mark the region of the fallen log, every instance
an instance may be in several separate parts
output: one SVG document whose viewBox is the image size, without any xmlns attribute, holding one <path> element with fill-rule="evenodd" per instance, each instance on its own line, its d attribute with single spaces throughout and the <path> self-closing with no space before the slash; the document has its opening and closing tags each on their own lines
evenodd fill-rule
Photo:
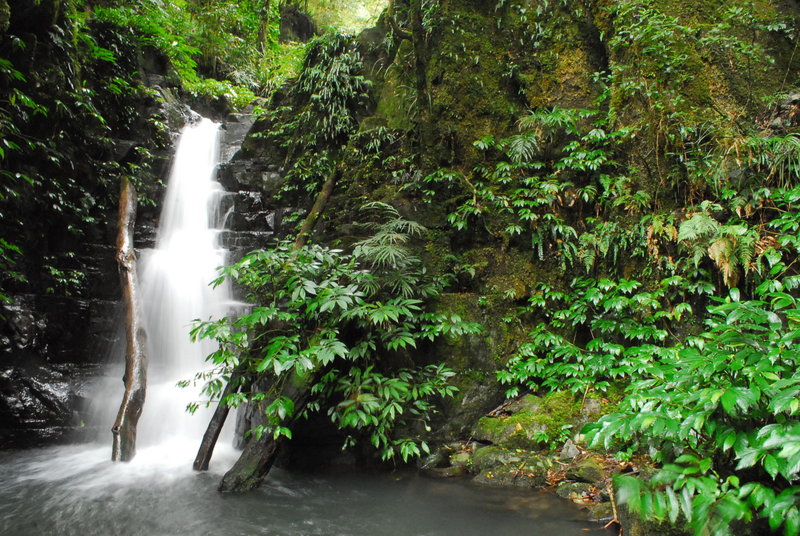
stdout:
<svg viewBox="0 0 800 536">
<path fill-rule="evenodd" d="M 117 251 L 116 256 L 121 284 L 126 332 L 126 348 L 123 398 L 112 431 L 112 461 L 129 461 L 134 458 L 136 450 L 136 435 L 138 422 L 144 405 L 146 390 L 146 373 L 147 359 L 145 347 L 146 335 L 140 312 L 135 250 L 133 246 L 133 230 L 136 216 L 137 196 L 134 186 L 127 177 L 123 177 L 121 186 L 116 247 Z"/>
</svg>

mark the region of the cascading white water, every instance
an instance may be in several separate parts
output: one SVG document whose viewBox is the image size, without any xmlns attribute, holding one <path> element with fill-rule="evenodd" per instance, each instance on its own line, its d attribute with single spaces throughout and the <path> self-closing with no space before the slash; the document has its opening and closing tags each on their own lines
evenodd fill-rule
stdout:
<svg viewBox="0 0 800 536">
<path fill-rule="evenodd" d="M 219 125 L 207 119 L 202 119 L 184 128 L 175 154 L 159 225 L 155 249 L 143 253 L 140 263 L 141 299 L 147 332 L 149 369 L 146 401 L 138 429 L 137 447 L 139 451 L 150 446 L 162 445 L 157 456 L 161 457 L 186 450 L 192 455 L 197 448 L 208 419 L 201 415 L 189 415 L 185 408 L 188 403 L 200 400 L 199 387 L 178 388 L 176 384 L 182 380 L 190 380 L 203 366 L 207 355 L 216 349 L 210 341 L 190 342 L 189 333 L 193 319 L 219 318 L 227 314 L 231 302 L 230 287 L 224 284 L 214 288 L 209 284 L 218 276 L 217 268 L 224 264 L 226 253 L 217 242 L 224 217 L 220 212 L 220 203 L 225 193 L 216 180 L 216 171 L 219 160 Z"/>
<path fill-rule="evenodd" d="M 191 466 L 212 410 L 204 407 L 193 416 L 186 412 L 187 402 L 201 400 L 200 388 L 178 388 L 177 382 L 191 378 L 204 368 L 205 357 L 216 348 L 209 342 L 191 343 L 189 333 L 194 319 L 218 318 L 227 314 L 232 303 L 229 286 L 210 287 L 209 283 L 218 277 L 217 268 L 225 262 L 226 252 L 219 246 L 218 238 L 226 216 L 219 211 L 225 193 L 215 179 L 219 155 L 219 125 L 206 118 L 186 126 L 181 135 L 168 184 L 155 249 L 143 252 L 139 265 L 141 298 L 147 331 L 148 373 L 146 400 L 138 428 L 135 458 L 129 463 L 111 463 L 111 426 L 122 396 L 121 365 L 124 360 L 124 349 L 118 349 L 114 358 L 117 368 L 109 374 L 98 391 L 95 417 L 104 431 L 95 444 L 56 448 L 25 465 L 13 479 L 24 490 L 28 482 L 41 482 L 58 497 L 55 504 L 81 509 L 87 504 L 112 495 L 121 489 L 139 489 L 157 481 L 161 484 L 184 481 L 192 472 Z M 210 470 L 215 473 L 230 467 L 236 455 L 232 445 L 232 432 L 223 429 Z M 4 533 L 2 516 L 0 516 L 0 533 Z M 134 534 L 126 530 L 113 533 Z M 68 534 L 60 527 L 58 533 Z"/>
</svg>

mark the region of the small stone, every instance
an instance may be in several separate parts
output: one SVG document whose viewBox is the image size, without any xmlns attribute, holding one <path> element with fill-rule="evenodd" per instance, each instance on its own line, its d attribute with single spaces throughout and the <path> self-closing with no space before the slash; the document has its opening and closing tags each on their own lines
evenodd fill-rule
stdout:
<svg viewBox="0 0 800 536">
<path fill-rule="evenodd" d="M 581 452 L 578 448 L 573 441 L 568 439 L 563 446 L 560 452 L 559 458 L 563 460 L 571 460 L 577 457 Z"/>
<path fill-rule="evenodd" d="M 465 467 L 469 465 L 472 459 L 472 455 L 468 452 L 457 452 L 450 456 L 449 462 L 451 466 Z"/>
<path fill-rule="evenodd" d="M 607 480 L 609 476 L 607 471 L 597 459 L 591 457 L 581 461 L 572 469 L 567 473 L 567 477 L 578 481 L 591 483 L 599 487 Z"/>
<path fill-rule="evenodd" d="M 560 497 L 567 499 L 584 499 L 594 494 L 594 489 L 592 485 L 584 482 L 564 482 L 559 485 L 555 493 Z"/>
</svg>

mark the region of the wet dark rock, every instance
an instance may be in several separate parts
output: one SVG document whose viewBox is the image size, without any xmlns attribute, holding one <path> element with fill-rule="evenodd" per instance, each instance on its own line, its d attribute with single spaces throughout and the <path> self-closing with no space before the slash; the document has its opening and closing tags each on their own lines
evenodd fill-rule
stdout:
<svg viewBox="0 0 800 536">
<path fill-rule="evenodd" d="M 470 452 L 463 451 L 454 453 L 450 456 L 449 461 L 450 465 L 454 467 L 460 467 L 465 468 L 471 465 L 472 455 Z"/>
<path fill-rule="evenodd" d="M 621 532 L 626 536 L 688 536 L 689 532 L 670 526 L 667 522 L 661 523 L 650 521 L 644 521 L 638 516 L 629 511 L 625 504 L 618 503 L 618 509 L 619 521 L 622 528 Z"/>
<path fill-rule="evenodd" d="M 432 477 L 437 478 L 451 478 L 456 477 L 463 476 L 468 473 L 464 466 L 448 466 L 450 467 L 436 468 L 432 468 L 426 471 L 425 474 Z"/>
<path fill-rule="evenodd" d="M 781 135 L 800 126 L 800 90 L 795 90 L 788 93 L 783 100 L 772 108 L 770 115 L 762 120 L 763 124 L 777 135 Z"/>
<path fill-rule="evenodd" d="M 449 449 L 439 449 L 428 456 L 421 462 L 420 467 L 421 470 L 426 471 L 433 469 L 446 467 L 449 461 L 450 451 Z"/>
<path fill-rule="evenodd" d="M 192 110 L 185 103 L 180 100 L 173 89 L 165 85 L 164 86 L 155 84 L 151 86 L 159 95 L 160 98 L 155 100 L 155 109 L 150 111 L 150 114 L 155 117 L 161 117 L 166 123 L 173 137 L 173 142 L 182 128 L 191 120 L 194 114 Z"/>
<path fill-rule="evenodd" d="M 97 367 L 87 366 L 75 366 L 30 365 L 26 366 L 5 366 L 0 371 L 0 448 L 36 446 L 67 439 L 73 430 L 82 426 L 88 409 L 88 401 L 86 397 L 85 385 L 97 372 Z"/>
<path fill-rule="evenodd" d="M 472 467 L 476 472 L 480 472 L 501 466 L 511 464 L 517 464 L 522 463 L 523 459 L 520 453 L 499 447 L 489 446 L 480 449 L 474 453 L 472 460 Z"/>
<path fill-rule="evenodd" d="M 312 18 L 307 14 L 303 12 L 296 6 L 292 4 L 281 4 L 280 36 L 279 38 L 281 43 L 294 42 L 306 42 L 316 35 L 317 31 L 316 25 Z"/>
<path fill-rule="evenodd" d="M 606 524 L 614 519 L 614 513 L 612 504 L 609 502 L 603 502 L 589 507 L 589 520 L 601 524 Z"/>
<path fill-rule="evenodd" d="M 231 252 L 233 257 L 237 257 L 237 253 L 241 252 L 245 253 L 256 249 L 265 248 L 269 246 L 274 233 L 270 232 L 250 231 L 240 231 L 236 232 L 228 231 L 222 231 L 220 238 L 220 245 Z"/>
<path fill-rule="evenodd" d="M 223 124 L 221 144 L 221 164 L 229 163 L 239 151 L 246 136 L 252 127 L 255 119 L 252 113 L 252 106 L 241 113 L 230 113 Z"/>
<path fill-rule="evenodd" d="M 280 172 L 273 170 L 269 170 L 267 164 L 261 161 L 247 158 L 249 159 L 237 159 L 220 166 L 219 179 L 224 188 L 230 191 L 261 191 L 267 198 L 274 198 L 285 182 Z"/>
<path fill-rule="evenodd" d="M 46 327 L 46 322 L 43 315 L 39 314 L 34 304 L 35 298 L 31 295 L 26 296 L 22 295 L 16 297 L 12 303 L 3 305 L 2 314 L 6 320 L 3 327 L 4 344 L 2 350 L 4 354 L 8 355 L 20 351 L 36 351 L 44 347 L 44 334 Z"/>
</svg>

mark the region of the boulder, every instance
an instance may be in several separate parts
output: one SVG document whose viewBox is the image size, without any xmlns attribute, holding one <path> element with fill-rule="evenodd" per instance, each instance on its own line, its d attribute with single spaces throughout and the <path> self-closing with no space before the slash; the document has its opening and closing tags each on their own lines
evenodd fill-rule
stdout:
<svg viewBox="0 0 800 536">
<path fill-rule="evenodd" d="M 472 455 L 470 452 L 463 451 L 457 452 L 450 456 L 450 465 L 456 467 L 468 467 L 471 463 L 472 459 Z"/>
<path fill-rule="evenodd" d="M 473 480 L 477 484 L 500 487 L 538 488 L 544 486 L 547 482 L 548 473 L 555 465 L 552 459 L 546 456 L 528 454 L 518 463 L 512 463 L 481 471 Z"/>
<path fill-rule="evenodd" d="M 565 429 L 570 429 L 581 418 L 580 405 L 569 393 L 553 393 L 544 397 L 528 395 L 504 405 L 489 416 L 480 418 L 472 434 L 476 439 L 508 448 L 531 450 L 546 446 L 554 439 L 562 435 Z"/>
<path fill-rule="evenodd" d="M 522 458 L 521 454 L 510 450 L 498 447 L 491 446 L 479 449 L 473 454 L 471 463 L 472 467 L 475 472 L 481 472 L 501 466 L 512 464 L 518 464 L 522 462 Z"/>
</svg>

